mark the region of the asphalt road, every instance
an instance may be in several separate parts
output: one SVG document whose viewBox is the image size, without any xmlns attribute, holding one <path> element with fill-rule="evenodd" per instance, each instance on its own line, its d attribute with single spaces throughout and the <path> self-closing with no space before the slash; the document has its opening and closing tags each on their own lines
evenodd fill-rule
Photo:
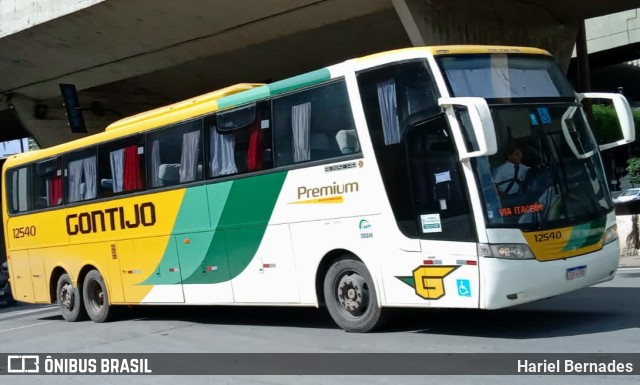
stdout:
<svg viewBox="0 0 640 385">
<path fill-rule="evenodd" d="M 323 310 L 300 308 L 169 307 L 136 308 L 114 323 L 98 324 L 89 321 L 74 323 L 64 322 L 56 309 L 22 304 L 0 310 L 0 352 L 9 353 L 236 353 L 248 352 L 269 353 L 355 353 L 367 352 L 402 353 L 640 353 L 640 269 L 622 270 L 614 281 L 550 299 L 513 308 L 495 311 L 447 310 L 404 310 L 396 312 L 390 324 L 382 332 L 367 334 L 350 334 L 338 329 Z M 235 383 L 276 384 L 280 383 L 419 384 L 435 381 L 439 384 L 627 384 L 638 383 L 640 376 L 614 376 L 606 375 L 572 376 L 290 376 L 108 376 L 93 377 L 62 375 L 58 376 L 22 376 L 0 377 L 1 384 L 73 384 L 95 380 L 99 383 L 162 384 Z"/>
</svg>

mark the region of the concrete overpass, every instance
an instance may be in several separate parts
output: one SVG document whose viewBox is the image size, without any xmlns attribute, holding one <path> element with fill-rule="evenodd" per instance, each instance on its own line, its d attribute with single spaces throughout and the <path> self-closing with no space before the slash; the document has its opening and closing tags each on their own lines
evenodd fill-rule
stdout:
<svg viewBox="0 0 640 385">
<path fill-rule="evenodd" d="M 29 133 L 44 147 L 79 137 L 69 131 L 59 95 L 58 83 L 74 83 L 79 90 L 83 106 L 100 101 L 107 109 L 104 114 L 85 113 L 89 133 L 101 131 L 109 123 L 119 118 L 238 82 L 261 82 L 279 79 L 367 53 L 411 45 L 470 43 L 532 45 L 550 49 L 567 68 L 579 24 L 585 19 L 640 7 L 640 0 L 599 1 L 595 0 L 403 0 L 197 0 L 162 2 L 151 0 L 67 0 L 63 5 L 47 0 L 0 0 L 0 141 Z M 34 114 L 37 105 L 40 113 Z"/>
<path fill-rule="evenodd" d="M 625 96 L 635 105 L 640 104 L 640 9 L 629 10 L 586 20 L 586 37 L 589 56 L 589 64 L 591 71 L 591 88 L 595 91 L 617 92 L 619 86 L 623 88 Z M 569 73 L 575 78 L 576 65 L 575 58 L 577 54 L 575 50 L 574 51 Z"/>
</svg>

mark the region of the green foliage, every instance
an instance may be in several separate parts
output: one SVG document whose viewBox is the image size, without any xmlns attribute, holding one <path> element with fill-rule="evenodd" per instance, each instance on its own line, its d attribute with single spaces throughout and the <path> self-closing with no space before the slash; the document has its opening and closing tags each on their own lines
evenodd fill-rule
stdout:
<svg viewBox="0 0 640 385">
<path fill-rule="evenodd" d="M 617 116 L 614 107 L 611 105 L 598 105 L 594 104 L 592 107 L 593 115 L 592 127 L 598 144 L 608 143 L 622 139 L 621 131 Z M 636 137 L 640 139 L 640 111 L 633 110 L 633 113 L 636 132 Z"/>
<path fill-rule="evenodd" d="M 640 158 L 635 158 L 635 157 L 627 160 L 627 170 L 629 178 L 629 182 L 634 183 L 640 183 Z"/>
</svg>

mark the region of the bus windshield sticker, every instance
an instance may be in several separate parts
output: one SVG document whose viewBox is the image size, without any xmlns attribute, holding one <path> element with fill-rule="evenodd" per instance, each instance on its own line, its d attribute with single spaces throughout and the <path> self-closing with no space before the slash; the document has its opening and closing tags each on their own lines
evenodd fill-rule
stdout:
<svg viewBox="0 0 640 385">
<path fill-rule="evenodd" d="M 537 117 L 534 113 L 532 113 L 528 116 L 530 116 L 531 125 L 534 126 L 535 126 L 539 125 Z"/>
<path fill-rule="evenodd" d="M 545 124 L 551 124 L 552 122 L 548 109 L 545 107 L 538 107 L 537 110 L 540 117 L 542 123 Z"/>
<path fill-rule="evenodd" d="M 441 220 L 440 219 L 440 213 L 434 214 L 424 214 L 420 216 L 422 225 L 422 233 L 429 233 L 442 232 Z"/>
</svg>

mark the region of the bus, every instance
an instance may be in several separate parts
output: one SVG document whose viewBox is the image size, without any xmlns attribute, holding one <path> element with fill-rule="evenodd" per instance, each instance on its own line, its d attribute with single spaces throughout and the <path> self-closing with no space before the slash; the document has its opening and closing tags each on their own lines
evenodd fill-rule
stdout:
<svg viewBox="0 0 640 385">
<path fill-rule="evenodd" d="M 41 304 L 57 303 L 64 320 L 107 322 L 119 307 L 137 305 L 256 305 L 325 307 L 338 326 L 349 332 L 367 332 L 381 325 L 393 308 L 439 308 L 500 309 L 558 295 L 613 279 L 619 263 L 619 245 L 614 210 L 600 151 L 632 142 L 635 134 L 630 106 L 621 94 L 577 94 L 553 57 L 545 50 L 522 47 L 482 46 L 409 47 L 362 57 L 268 84 L 239 84 L 117 121 L 100 133 L 45 149 L 8 157 L 3 168 L 3 220 L 12 288 L 17 301 Z M 587 120 L 586 99 L 606 100 L 616 110 L 618 139 L 598 144 Z M 499 179 L 504 164 L 520 167 L 505 187 Z"/>
</svg>

